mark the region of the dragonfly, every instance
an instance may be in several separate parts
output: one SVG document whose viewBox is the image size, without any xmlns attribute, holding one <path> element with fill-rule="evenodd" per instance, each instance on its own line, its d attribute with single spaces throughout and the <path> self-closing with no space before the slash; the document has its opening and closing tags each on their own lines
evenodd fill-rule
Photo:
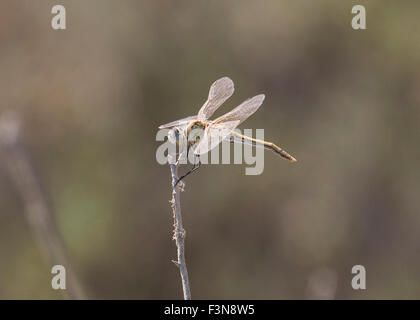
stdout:
<svg viewBox="0 0 420 320">
<path fill-rule="evenodd" d="M 207 100 L 196 115 L 188 117 L 159 126 L 159 130 L 169 128 L 168 137 L 169 141 L 178 145 L 182 145 L 188 154 L 192 149 L 196 158 L 210 151 L 223 141 L 228 140 L 233 143 L 249 144 L 256 147 L 261 147 L 272 151 L 284 159 L 295 163 L 297 160 L 283 149 L 272 142 L 252 138 L 234 131 L 236 127 L 257 111 L 262 104 L 265 98 L 265 94 L 260 94 L 246 100 L 229 112 L 213 120 L 209 119 L 214 113 L 225 101 L 231 97 L 234 92 L 234 82 L 228 77 L 222 77 L 214 82 L 210 88 Z M 175 186 L 184 178 L 199 168 L 201 164 L 199 160 L 187 173 L 179 178 Z M 201 131 L 201 135 L 196 133 Z"/>
</svg>

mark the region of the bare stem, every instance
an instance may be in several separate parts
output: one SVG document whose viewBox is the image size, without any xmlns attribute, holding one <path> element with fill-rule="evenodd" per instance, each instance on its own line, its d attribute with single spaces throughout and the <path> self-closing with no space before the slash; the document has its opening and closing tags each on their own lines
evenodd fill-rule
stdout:
<svg viewBox="0 0 420 320">
<path fill-rule="evenodd" d="M 185 230 L 183 229 L 182 220 L 180 201 L 180 184 L 175 186 L 178 180 L 178 164 L 170 164 L 171 173 L 172 179 L 172 198 L 171 203 L 173 211 L 174 225 L 174 233 L 173 237 L 176 243 L 177 249 L 177 261 L 172 260 L 179 269 L 182 283 L 184 298 L 186 300 L 191 300 L 191 296 L 187 268 L 185 260 L 184 246 L 184 242 L 186 234 Z"/>
<path fill-rule="evenodd" d="M 23 201 L 25 215 L 30 226 L 33 231 L 37 243 L 49 264 L 56 265 L 63 265 L 66 269 L 67 277 L 66 290 L 61 290 L 64 296 L 71 299 L 83 299 L 85 295 L 79 282 L 73 270 L 70 265 L 69 261 L 62 237 L 57 227 L 54 214 L 47 202 L 45 194 L 42 189 L 30 158 L 22 143 L 19 141 L 20 123 L 18 116 L 13 113 L 5 113 L 0 116 L 0 149 L 2 157 L 4 160 L 12 181 L 15 185 Z"/>
</svg>

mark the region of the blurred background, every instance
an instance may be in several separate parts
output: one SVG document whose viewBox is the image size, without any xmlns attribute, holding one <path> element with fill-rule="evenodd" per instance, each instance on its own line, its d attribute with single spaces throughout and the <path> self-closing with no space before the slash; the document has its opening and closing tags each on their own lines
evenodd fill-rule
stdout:
<svg viewBox="0 0 420 320">
<path fill-rule="evenodd" d="M 6 128 L 11 111 L 21 122 L 19 141 L 4 138 L 0 155 L 0 299 L 61 299 L 66 297 L 51 288 L 51 263 L 41 246 L 60 238 L 68 254 L 68 261 L 90 299 L 182 299 L 179 271 L 171 262 L 177 255 L 172 235 L 173 223 L 169 200 L 171 195 L 169 167 L 155 162 L 157 126 L 196 113 L 206 99 L 211 82 L 226 75 L 235 81 L 235 94 L 215 115 L 221 115 L 252 95 L 266 93 L 265 103 L 241 128 L 265 128 L 265 138 L 279 144 L 299 160 L 295 165 L 266 152 L 264 174 L 246 177 L 243 165 L 203 165 L 198 172 L 188 177 L 181 198 L 186 240 L 186 256 L 193 299 L 339 299 L 420 298 L 419 202 L 420 176 L 419 124 L 420 120 L 420 40 L 419 1 L 370 0 L 268 1 L 144 1 L 126 0 L 56 1 L 4 0 L 0 2 L 0 115 Z M 40 234 L 28 212 L 31 186 L 38 189 L 31 197 L 41 198 L 60 232 L 51 237 Z M 20 186 L 12 169 L 21 154 L 39 181 Z M 356 3 L 367 6 L 367 30 L 357 32 L 351 28 L 352 8 Z M 62 3 L 67 9 L 67 30 L 59 31 L 51 29 L 51 7 Z M 352 266 L 362 264 L 367 270 L 367 290 L 352 290 Z"/>
</svg>

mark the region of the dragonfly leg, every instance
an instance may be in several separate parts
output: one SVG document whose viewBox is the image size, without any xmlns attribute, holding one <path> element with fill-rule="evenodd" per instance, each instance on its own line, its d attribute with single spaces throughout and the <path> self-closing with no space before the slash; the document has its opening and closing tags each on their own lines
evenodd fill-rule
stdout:
<svg viewBox="0 0 420 320">
<path fill-rule="evenodd" d="M 174 187 L 176 187 L 180 181 L 186 177 L 190 174 L 197 170 L 201 165 L 201 163 L 202 162 L 198 161 L 198 164 L 194 163 L 193 167 L 185 174 L 178 179 Z"/>
</svg>

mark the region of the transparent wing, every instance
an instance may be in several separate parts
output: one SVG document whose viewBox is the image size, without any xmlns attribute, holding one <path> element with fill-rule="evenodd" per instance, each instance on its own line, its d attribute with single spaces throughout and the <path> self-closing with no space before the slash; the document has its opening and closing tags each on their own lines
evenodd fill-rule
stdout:
<svg viewBox="0 0 420 320">
<path fill-rule="evenodd" d="M 189 123 L 189 122 L 197 119 L 197 116 L 191 116 L 186 118 L 178 120 L 162 125 L 161 124 L 158 128 L 160 129 L 169 128 L 171 127 L 183 125 Z"/>
<path fill-rule="evenodd" d="M 261 94 L 248 99 L 238 106 L 231 111 L 214 120 L 215 124 L 230 121 L 239 121 L 239 124 L 245 120 L 255 112 L 256 112 L 263 102 L 265 98 L 265 94 Z"/>
<path fill-rule="evenodd" d="M 199 155 L 207 153 L 215 147 L 231 134 L 231 133 L 238 125 L 240 121 L 230 121 L 208 126 L 205 131 L 202 138 L 195 148 L 194 150 L 194 154 Z"/>
<path fill-rule="evenodd" d="M 214 82 L 210 88 L 208 98 L 207 100 L 201 108 L 198 113 L 198 119 L 205 120 L 211 117 L 216 110 L 233 94 L 234 90 L 234 84 L 232 80 L 228 77 L 224 77 L 219 79 Z"/>
</svg>

